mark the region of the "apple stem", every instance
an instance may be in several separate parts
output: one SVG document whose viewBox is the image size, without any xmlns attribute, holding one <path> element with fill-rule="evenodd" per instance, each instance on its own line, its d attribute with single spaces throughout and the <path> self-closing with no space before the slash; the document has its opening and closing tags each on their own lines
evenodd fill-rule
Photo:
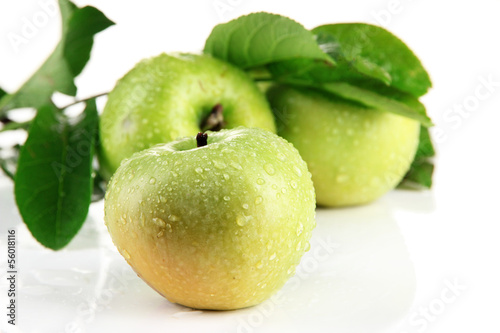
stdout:
<svg viewBox="0 0 500 333">
<path fill-rule="evenodd" d="M 209 130 L 214 131 L 218 131 L 223 128 L 225 124 L 223 114 L 223 106 L 219 103 L 217 103 L 212 109 L 210 113 L 207 117 L 203 122 L 201 126 L 202 130 L 204 131 Z"/>
<path fill-rule="evenodd" d="M 199 132 L 196 137 L 197 145 L 197 147 L 202 147 L 207 145 L 207 141 L 208 137 L 207 133 Z"/>
</svg>

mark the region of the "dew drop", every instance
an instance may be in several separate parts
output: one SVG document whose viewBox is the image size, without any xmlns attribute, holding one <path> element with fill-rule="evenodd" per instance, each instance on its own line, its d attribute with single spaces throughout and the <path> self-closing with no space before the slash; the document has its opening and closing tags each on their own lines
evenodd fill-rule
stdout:
<svg viewBox="0 0 500 333">
<path fill-rule="evenodd" d="M 230 164 L 230 166 L 238 170 L 243 170 L 242 166 L 236 162 L 232 161 Z"/>
<path fill-rule="evenodd" d="M 157 238 L 161 238 L 164 234 L 164 232 L 162 229 L 159 233 L 158 231 Z"/>
<path fill-rule="evenodd" d="M 243 209 L 249 209 L 249 205 L 248 204 L 244 204 L 242 205 Z"/>
<path fill-rule="evenodd" d="M 294 270 L 294 267 L 292 266 L 288 268 L 287 273 L 288 274 L 292 274 Z"/>
<path fill-rule="evenodd" d="M 258 185 L 262 185 L 265 184 L 265 180 L 261 178 L 258 178 L 256 182 L 257 182 Z"/>
<path fill-rule="evenodd" d="M 181 219 L 177 216 L 172 214 L 168 216 L 168 219 L 171 221 L 175 221 L 173 222 L 178 221 Z"/>
<path fill-rule="evenodd" d="M 264 170 L 265 170 L 267 174 L 271 176 L 275 174 L 275 170 L 273 166 L 274 165 L 272 165 L 268 163 L 264 165 Z"/>
<path fill-rule="evenodd" d="M 263 198 L 261 196 L 257 196 L 255 200 L 255 204 L 258 205 L 262 203 L 263 202 Z"/>
<path fill-rule="evenodd" d="M 157 225 L 157 226 L 164 227 L 165 227 L 166 224 L 164 220 L 160 218 L 156 217 L 152 219 L 153 223 Z"/>
<path fill-rule="evenodd" d="M 269 257 L 269 261 L 270 259 L 271 261 L 275 259 L 276 257 L 276 253 L 274 253 Z"/>
<path fill-rule="evenodd" d="M 152 177 L 149 181 L 150 184 L 155 184 L 156 182 L 156 178 Z"/>
<path fill-rule="evenodd" d="M 301 241 L 299 241 L 296 247 L 296 251 L 300 251 L 301 249 L 301 245 L 302 247 Z"/>
<path fill-rule="evenodd" d="M 217 160 L 213 160 L 214 165 L 216 168 L 221 170 L 226 168 L 226 164 L 224 162 Z"/>
<path fill-rule="evenodd" d="M 293 181 L 292 180 L 290 184 L 293 189 L 296 189 L 297 187 L 297 182 Z"/>
<path fill-rule="evenodd" d="M 227 174 L 223 174 L 223 176 L 225 180 L 229 180 L 230 178 L 231 177 Z"/>
<path fill-rule="evenodd" d="M 225 201 L 229 201 L 230 199 L 230 197 L 228 196 L 224 196 L 223 199 Z"/>
<path fill-rule="evenodd" d="M 279 160 L 284 161 L 286 160 L 286 156 L 282 153 L 278 153 L 277 156 Z"/>
<path fill-rule="evenodd" d="M 243 215 L 238 215 L 236 219 L 236 223 L 240 226 L 242 226 L 246 225 L 248 221 L 251 218 Z"/>
<path fill-rule="evenodd" d="M 172 227 L 170 223 L 167 223 L 166 225 L 166 229 L 170 234 L 172 231 Z"/>
<path fill-rule="evenodd" d="M 195 170 L 196 173 L 201 174 L 203 173 L 203 169 L 201 167 L 197 167 Z"/>
<path fill-rule="evenodd" d="M 283 187 L 281 190 L 281 191 L 284 195 L 287 191 L 286 188 Z"/>
<path fill-rule="evenodd" d="M 123 251 L 121 252 L 125 259 L 129 260 L 131 258 L 130 254 L 125 250 L 121 250 Z"/>
<path fill-rule="evenodd" d="M 311 246 L 309 242 L 307 242 L 305 248 L 305 252 L 308 252 L 310 250 Z"/>
<path fill-rule="evenodd" d="M 256 264 L 256 267 L 257 269 L 261 269 L 263 267 L 263 263 L 264 262 L 260 261 Z"/>
<path fill-rule="evenodd" d="M 339 183 L 343 183 L 349 180 L 349 176 L 345 174 L 340 174 L 336 177 L 336 181 Z"/>
<path fill-rule="evenodd" d="M 304 228 L 303 224 L 299 222 L 299 224 L 298 224 L 296 232 L 297 236 L 300 236 L 302 233 Z"/>
<path fill-rule="evenodd" d="M 174 177 L 178 177 L 178 173 L 174 172 L 176 171 L 171 171 L 172 176 Z"/>
<path fill-rule="evenodd" d="M 302 176 L 302 173 L 300 169 L 296 166 L 294 166 L 294 170 L 296 174 L 300 177 Z"/>
<path fill-rule="evenodd" d="M 161 195 L 160 194 L 159 199 L 161 203 L 166 203 L 167 202 L 167 198 Z"/>
</svg>

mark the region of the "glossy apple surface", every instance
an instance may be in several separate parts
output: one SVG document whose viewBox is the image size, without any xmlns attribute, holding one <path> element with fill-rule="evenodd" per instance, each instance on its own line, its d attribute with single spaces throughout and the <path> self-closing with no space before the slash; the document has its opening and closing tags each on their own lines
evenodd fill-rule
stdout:
<svg viewBox="0 0 500 333">
<path fill-rule="evenodd" d="M 343 206 L 365 204 L 378 198 L 396 186 L 407 172 L 414 157 L 418 145 L 420 126 L 417 121 L 387 112 L 372 109 L 329 95 L 310 90 L 293 88 L 284 86 L 275 86 L 268 90 L 267 95 L 276 117 L 278 134 L 294 144 L 307 164 L 312 175 L 318 205 L 329 206 Z"/>
<path fill-rule="evenodd" d="M 143 280 L 172 302 L 195 308 L 224 310 L 248 307 L 262 302 L 279 289 L 292 275 L 304 252 L 309 249 L 309 242 L 315 223 L 315 202 L 313 185 L 305 163 L 292 145 L 268 130 L 241 128 L 208 133 L 208 145 L 199 147 L 194 136 L 150 148 L 135 154 L 121 165 L 110 181 L 105 200 L 105 220 L 110 234 L 119 251 Z"/>
<path fill-rule="evenodd" d="M 275 132 L 275 126 L 271 110 L 264 96 L 244 72 L 229 64 L 205 55 L 180 54 L 172 55 L 162 54 L 156 57 L 144 60 L 139 63 L 119 81 L 109 96 L 107 103 L 100 118 L 100 134 L 101 144 L 99 155 L 104 175 L 107 179 L 117 169 L 123 159 L 129 157 L 134 153 L 156 144 L 169 142 L 179 137 L 195 135 L 202 130 L 212 129 L 204 123 L 215 106 L 220 106 L 223 119 L 220 128 L 232 128 L 240 126 L 261 128 Z"/>
</svg>

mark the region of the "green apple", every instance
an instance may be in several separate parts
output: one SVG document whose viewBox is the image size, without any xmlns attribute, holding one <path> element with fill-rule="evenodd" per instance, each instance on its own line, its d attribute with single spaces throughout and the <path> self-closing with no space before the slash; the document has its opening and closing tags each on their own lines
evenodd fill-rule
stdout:
<svg viewBox="0 0 500 333">
<path fill-rule="evenodd" d="M 418 146 L 420 126 L 417 121 L 391 113 L 373 109 L 316 91 L 282 86 L 275 86 L 268 90 L 267 95 L 277 119 L 278 134 L 294 144 L 307 164 L 313 179 L 318 205 L 331 206 L 341 206 L 365 204 L 378 198 L 398 184 L 407 172 L 412 162 Z"/>
<path fill-rule="evenodd" d="M 170 55 L 162 54 L 156 57 L 144 60 L 139 63 L 119 81 L 109 96 L 100 120 L 100 134 L 101 144 L 99 154 L 104 176 L 108 178 L 118 167 L 123 159 L 129 157 L 134 153 L 159 143 L 169 142 L 179 137 L 194 135 L 201 131 L 242 126 L 263 128 L 275 133 L 275 126 L 273 116 L 266 99 L 246 73 L 230 64 L 206 55 L 180 54 Z"/>
<path fill-rule="evenodd" d="M 252 306 L 266 299 L 280 288 L 293 273 L 302 256 L 309 248 L 309 242 L 315 223 L 315 196 L 310 174 L 298 151 L 287 141 L 266 130 L 240 127 L 216 132 L 184 138 L 144 150 L 124 161 L 110 180 L 105 200 L 105 220 L 110 234 L 119 251 L 140 277 L 158 292 L 172 302 L 195 308 L 225 310 Z"/>
</svg>

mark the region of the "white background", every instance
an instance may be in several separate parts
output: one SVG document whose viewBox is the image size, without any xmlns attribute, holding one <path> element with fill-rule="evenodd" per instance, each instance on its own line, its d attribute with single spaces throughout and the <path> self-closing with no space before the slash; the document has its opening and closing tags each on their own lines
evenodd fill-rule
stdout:
<svg viewBox="0 0 500 333">
<path fill-rule="evenodd" d="M 72 298 L 95 294 L 97 287 L 92 274 L 96 267 L 91 265 L 87 268 L 89 278 L 67 284 L 62 277 L 68 264 L 94 256 L 103 261 L 91 236 L 107 237 L 102 232 L 102 203 L 93 206 L 86 225 L 69 250 L 56 253 L 44 249 L 34 241 L 21 223 L 13 202 L 12 187 L 7 179 L 0 178 L 2 256 L 0 263 L 4 264 L 6 226 L 15 226 L 20 236 L 20 288 L 26 287 L 26 295 L 22 295 L 18 321 L 26 326 L 25 332 L 86 332 L 104 332 L 113 325 L 125 333 L 142 327 L 151 331 L 185 331 L 202 329 L 217 331 L 258 331 L 302 330 L 308 327 L 313 331 L 366 332 L 376 331 L 371 309 L 388 307 L 388 311 L 378 315 L 381 319 L 380 331 L 411 332 L 498 332 L 500 307 L 500 244 L 499 240 L 500 162 L 500 64 L 499 21 L 500 1 L 489 0 L 463 1 L 404 0 L 350 1 L 253 1 L 247 0 L 195 1 L 75 1 L 80 6 L 91 4 L 103 11 L 116 25 L 97 36 L 91 60 L 77 81 L 79 98 L 110 91 L 118 79 L 142 58 L 170 51 L 199 52 L 214 25 L 250 12 L 265 11 L 287 15 L 310 29 L 320 24 L 343 22 L 367 22 L 382 25 L 406 42 L 422 61 L 432 78 L 433 88 L 423 99 L 436 126 L 433 130 L 437 148 L 435 183 L 433 191 L 416 193 L 397 191 L 366 207 L 336 211 L 324 210 L 318 212 L 318 231 L 312 245 L 318 247 L 319 235 L 331 232 L 345 252 L 326 262 L 319 261 L 307 278 L 302 279 L 298 290 L 287 285 L 287 302 L 277 304 L 270 314 L 256 309 L 218 315 L 175 309 L 134 279 L 135 291 L 121 291 L 114 293 L 114 299 L 95 311 L 95 317 L 75 326 L 68 326 Z M 14 45 L 8 38 L 14 34 L 22 35 L 23 25 L 42 11 L 41 1 L 0 1 L 0 87 L 11 92 L 20 86 L 51 52 L 60 37 L 58 14 L 50 16 L 22 45 Z M 374 263 L 370 270 L 362 269 L 363 282 L 348 278 L 342 292 L 335 286 L 343 272 L 359 262 Z M 361 310 L 360 304 L 372 304 L 341 324 L 328 321 L 349 306 Z M 110 252 L 107 269 L 116 265 L 122 269 L 128 269 L 104 239 L 102 243 Z M 411 294 L 398 299 L 367 293 L 395 285 L 394 294 Z M 260 311 L 260 316 L 251 317 L 249 327 L 229 321 L 231 316 L 250 316 L 252 311 Z M 40 267 L 56 267 L 47 279 L 40 278 Z M 15 135 L 1 135 L 0 141 L 2 145 L 17 139 Z M 384 240 L 384 232 L 397 234 L 388 245 Z M 464 287 L 455 293 L 449 290 L 449 283 Z M 380 236 L 378 245 L 363 245 Z M 5 330 L 5 317 L 2 310 L 0 327 Z M 420 312 L 430 308 L 430 318 Z M 399 286 L 396 282 L 405 276 L 407 280 Z M 376 225 L 389 226 L 383 233 Z M 366 293 L 353 293 L 353 286 Z M 38 285 L 29 278 L 38 275 Z M 28 320 L 37 320 L 37 324 L 27 325 Z M 307 303 L 312 297 L 316 300 L 314 304 Z M 176 315 L 167 320 L 167 313 Z M 338 299 L 346 301 L 343 308 Z"/>
</svg>

